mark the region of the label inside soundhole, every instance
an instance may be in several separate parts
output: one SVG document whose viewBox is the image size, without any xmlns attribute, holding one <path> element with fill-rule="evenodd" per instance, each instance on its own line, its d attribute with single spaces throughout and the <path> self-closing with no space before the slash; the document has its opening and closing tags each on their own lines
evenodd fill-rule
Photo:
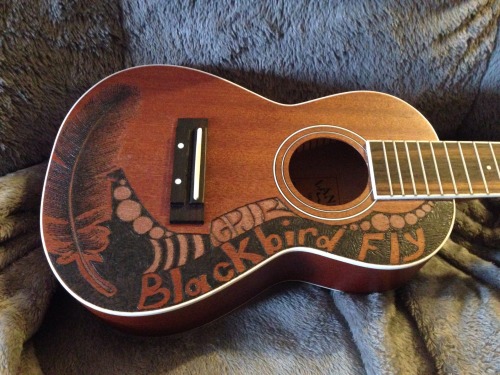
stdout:
<svg viewBox="0 0 500 375">
<path fill-rule="evenodd" d="M 328 206 L 337 206 L 351 202 L 362 194 L 368 183 L 368 167 L 362 156 L 351 146 L 344 142 L 329 138 L 320 138 L 307 141 L 297 148 L 290 159 L 289 172 L 291 181 L 296 189 L 306 198 L 315 203 Z"/>
</svg>

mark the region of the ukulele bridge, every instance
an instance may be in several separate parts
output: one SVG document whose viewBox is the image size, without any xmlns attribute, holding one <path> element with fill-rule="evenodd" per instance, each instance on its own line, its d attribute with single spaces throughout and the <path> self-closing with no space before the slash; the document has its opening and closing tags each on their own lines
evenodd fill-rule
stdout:
<svg viewBox="0 0 500 375">
<path fill-rule="evenodd" d="M 205 180 L 206 158 L 206 147 L 208 119 L 182 118 L 177 122 L 174 156 L 173 172 L 171 184 L 170 207 L 170 223 L 175 224 L 183 223 L 186 224 L 204 224 L 204 200 Z"/>
</svg>

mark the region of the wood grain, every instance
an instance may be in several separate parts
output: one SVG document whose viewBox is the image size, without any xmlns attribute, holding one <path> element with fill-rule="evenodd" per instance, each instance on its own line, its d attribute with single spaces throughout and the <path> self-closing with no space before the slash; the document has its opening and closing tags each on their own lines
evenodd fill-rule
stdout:
<svg viewBox="0 0 500 375">
<path fill-rule="evenodd" d="M 436 140 L 436 135 L 424 117 L 405 102 L 384 94 L 369 92 L 356 92 L 338 95 L 294 106 L 278 105 L 208 74 L 196 74 L 192 71 L 180 68 L 149 68 L 127 70 L 104 81 L 78 103 L 66 121 L 70 121 L 88 101 L 100 91 L 118 83 L 140 88 L 142 99 L 134 117 L 129 119 L 117 162 L 126 170 L 131 182 L 154 217 L 164 224 L 168 224 L 169 212 L 169 182 L 171 178 L 172 154 L 175 126 L 178 118 L 207 118 L 209 122 L 206 179 L 206 201 L 218 203 L 205 205 L 207 219 L 204 226 L 172 226 L 172 230 L 178 232 L 198 232 L 208 233 L 211 219 L 251 202 L 279 195 L 274 182 L 272 163 L 277 149 L 290 134 L 307 126 L 318 124 L 340 125 L 356 133 L 365 139 L 393 138 L 395 134 L 402 140 Z M 390 204 L 390 210 L 398 210 L 399 206 Z M 407 210 L 406 203 L 402 203 L 401 211 Z M 383 210 L 386 203 L 381 202 L 379 208 Z"/>
<path fill-rule="evenodd" d="M 212 75 L 186 68 L 167 66 L 147 66 L 122 71 L 100 82 L 77 102 L 64 121 L 51 158 L 42 211 L 42 234 L 48 260 L 61 283 L 90 310 L 115 325 L 135 331 L 177 332 L 209 321 L 241 304 L 273 283 L 294 279 L 351 292 L 379 291 L 396 287 L 413 275 L 437 250 L 448 236 L 454 217 L 453 201 L 434 203 L 420 199 L 405 201 L 378 201 L 373 197 L 366 150 L 366 140 L 385 139 L 436 141 L 435 132 L 425 118 L 410 105 L 389 95 L 372 92 L 350 92 L 295 105 L 275 103 Z M 208 119 L 203 224 L 170 224 L 171 190 L 173 176 L 176 127 L 181 118 Z M 99 98 L 118 89 L 133 92 L 131 104 L 113 113 L 113 123 L 107 123 L 105 114 L 88 112 L 99 107 Z M 78 230 L 62 235 L 59 229 L 67 211 L 55 210 L 59 192 L 63 192 L 79 211 Z M 76 159 L 97 160 L 96 164 L 73 167 L 70 182 L 59 180 L 56 171 L 68 169 L 63 156 L 70 149 Z M 83 235 L 89 237 L 87 247 L 74 253 L 66 250 Z M 94 278 L 80 272 L 77 260 L 84 256 Z M 94 250 L 90 234 L 96 232 L 106 239 Z M 109 291 L 94 287 L 96 280 L 114 286 Z M 99 197 L 99 212 L 84 210 Z M 79 125 L 79 118 L 95 119 L 84 128 Z M 115 123 L 120 125 L 107 136 L 107 129 Z"/>
</svg>

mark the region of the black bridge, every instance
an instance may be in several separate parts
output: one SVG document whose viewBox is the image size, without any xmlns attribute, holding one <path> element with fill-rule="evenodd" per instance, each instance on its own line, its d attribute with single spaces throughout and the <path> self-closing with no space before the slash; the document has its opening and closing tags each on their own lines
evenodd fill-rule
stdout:
<svg viewBox="0 0 500 375">
<path fill-rule="evenodd" d="M 178 120 L 175 143 L 173 171 L 171 185 L 170 212 L 170 223 L 175 224 L 183 223 L 186 224 L 204 224 L 204 201 L 207 133 L 208 119 L 200 118 L 183 118 Z"/>
</svg>

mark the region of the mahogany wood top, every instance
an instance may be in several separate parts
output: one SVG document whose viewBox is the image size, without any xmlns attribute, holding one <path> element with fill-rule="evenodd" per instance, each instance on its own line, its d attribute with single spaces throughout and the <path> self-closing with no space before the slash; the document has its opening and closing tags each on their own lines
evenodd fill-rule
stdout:
<svg viewBox="0 0 500 375">
<path fill-rule="evenodd" d="M 209 74 L 200 74 L 190 69 L 167 67 L 143 67 L 122 72 L 103 81 L 77 103 L 65 122 L 71 122 L 92 98 L 113 85 L 124 84 L 140 89 L 140 101 L 133 115 L 124 120 L 126 129 L 120 140 L 121 144 L 116 162 L 127 174 L 131 184 L 151 214 L 161 223 L 167 225 L 169 221 L 169 194 L 172 169 L 172 150 L 174 146 L 174 131 L 178 118 L 207 118 L 209 123 L 207 153 L 205 223 L 202 227 L 176 225 L 171 227 L 173 231 L 207 233 L 212 219 L 250 202 L 280 195 L 274 182 L 273 169 L 274 156 L 280 145 L 289 135 L 300 129 L 315 125 L 333 125 L 348 129 L 365 139 L 436 140 L 435 132 L 424 117 L 407 103 L 388 95 L 372 92 L 356 92 L 337 95 L 297 105 L 285 105 L 277 104 Z M 380 202 L 381 209 L 386 209 L 384 202 Z M 391 205 L 390 210 L 398 210 L 397 206 Z M 404 211 L 408 207 L 405 203 L 401 203 Z"/>
<path fill-rule="evenodd" d="M 152 329 L 156 317 L 160 317 L 162 330 L 173 332 L 206 322 L 246 301 L 269 284 L 293 278 L 353 292 L 393 289 L 414 274 L 442 245 L 452 228 L 455 210 L 453 199 L 432 201 L 432 195 L 438 192 L 497 190 L 497 145 L 440 143 L 428 121 L 412 106 L 388 94 L 365 91 L 345 93 L 294 105 L 275 103 L 216 76 L 187 68 L 168 66 L 144 66 L 119 72 L 98 83 L 75 104 L 62 125 L 49 164 L 42 205 L 42 235 L 48 261 L 61 284 L 84 305 L 104 319 L 122 327 Z M 413 199 L 378 200 L 373 188 L 380 194 L 400 198 L 412 192 Z M 183 320 L 184 314 L 197 314 Z"/>
</svg>

